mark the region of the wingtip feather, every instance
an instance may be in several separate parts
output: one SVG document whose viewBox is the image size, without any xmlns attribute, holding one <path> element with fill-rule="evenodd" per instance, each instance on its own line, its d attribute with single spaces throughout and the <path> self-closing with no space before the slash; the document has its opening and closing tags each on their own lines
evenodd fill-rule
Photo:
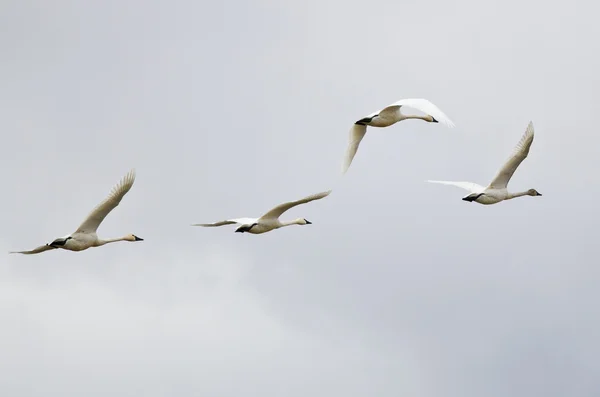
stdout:
<svg viewBox="0 0 600 397">
<path fill-rule="evenodd" d="M 526 131 L 529 134 L 534 134 L 534 128 L 533 123 L 531 120 L 528 124 Z"/>
</svg>

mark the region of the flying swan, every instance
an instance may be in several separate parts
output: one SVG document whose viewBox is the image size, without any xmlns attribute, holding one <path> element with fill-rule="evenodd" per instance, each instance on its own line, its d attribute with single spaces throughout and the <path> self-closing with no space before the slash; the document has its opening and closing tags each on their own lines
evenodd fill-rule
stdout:
<svg viewBox="0 0 600 397">
<path fill-rule="evenodd" d="M 37 254 L 42 252 L 59 248 L 74 251 L 82 251 L 91 247 L 98 247 L 110 243 L 120 241 L 142 241 L 144 240 L 132 234 L 119 238 L 107 239 L 100 239 L 96 234 L 97 229 L 104 219 L 120 202 L 123 197 L 131 188 L 135 179 L 135 170 L 132 169 L 112 190 L 108 197 L 93 210 L 79 227 L 73 234 L 58 238 L 48 244 L 41 246 L 30 251 L 18 251 L 9 253 L 33 254 Z"/>
<path fill-rule="evenodd" d="M 469 182 L 429 181 L 427 182 L 457 186 L 470 192 L 471 193 L 461 199 L 470 202 L 475 202 L 487 205 L 498 203 L 502 201 L 524 196 L 543 196 L 533 188 L 523 192 L 511 193 L 507 192 L 507 185 L 516 170 L 523 160 L 527 157 L 534 138 L 534 130 L 532 122 L 530 122 L 524 134 L 514 150 L 512 155 L 498 172 L 490 184 L 486 188 L 477 184 Z"/>
<path fill-rule="evenodd" d="M 435 105 L 426 99 L 418 99 L 402 99 L 355 122 L 350 131 L 348 147 L 346 152 L 342 169 L 342 173 L 346 173 L 357 151 L 361 141 L 366 133 L 367 126 L 378 127 L 388 127 L 400 121 L 408 119 L 420 119 L 429 122 L 437 123 L 440 122 L 451 128 L 454 127 L 454 123 Z M 401 109 L 404 106 L 413 108 L 427 114 L 424 116 L 402 114 Z"/>
<path fill-rule="evenodd" d="M 236 229 L 235 232 L 258 234 L 266 233 L 272 230 L 291 225 L 306 225 L 312 223 L 303 218 L 298 218 L 294 220 L 282 222 L 278 219 L 284 212 L 298 205 L 303 204 L 326 197 L 331 193 L 331 189 L 329 191 L 318 193 L 296 201 L 287 202 L 277 206 L 266 213 L 259 218 L 240 218 L 227 220 L 210 224 L 193 224 L 193 226 L 213 227 L 234 224 L 242 225 Z"/>
</svg>

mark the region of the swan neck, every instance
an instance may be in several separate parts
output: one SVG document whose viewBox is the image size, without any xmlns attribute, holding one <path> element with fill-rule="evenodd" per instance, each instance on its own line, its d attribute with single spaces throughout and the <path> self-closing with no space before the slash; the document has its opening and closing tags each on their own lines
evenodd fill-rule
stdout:
<svg viewBox="0 0 600 397">
<path fill-rule="evenodd" d="M 298 219 L 294 220 L 281 222 L 281 227 L 283 227 L 293 225 L 298 225 L 300 224 L 300 220 Z"/>
<path fill-rule="evenodd" d="M 98 239 L 97 244 L 97 246 L 102 246 L 106 244 L 121 241 L 125 241 L 126 238 L 124 237 L 120 237 L 118 238 L 102 239 Z"/>
<path fill-rule="evenodd" d="M 419 119 L 427 121 L 429 121 L 429 120 L 426 116 L 412 115 L 405 115 L 399 112 L 400 114 L 400 118 L 401 120 L 406 119 Z"/>
<path fill-rule="evenodd" d="M 506 200 L 511 199 L 519 197 L 528 195 L 528 192 L 526 191 L 524 192 L 508 193 Z"/>
</svg>

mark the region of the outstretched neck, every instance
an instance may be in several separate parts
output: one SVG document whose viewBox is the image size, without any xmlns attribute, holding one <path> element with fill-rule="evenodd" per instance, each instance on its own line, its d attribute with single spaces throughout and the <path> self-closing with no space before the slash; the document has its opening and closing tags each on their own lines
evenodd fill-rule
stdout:
<svg viewBox="0 0 600 397">
<path fill-rule="evenodd" d="M 399 112 L 399 118 L 400 120 L 411 119 L 419 119 L 427 121 L 429 121 L 430 120 L 426 117 L 428 116 L 410 115 L 405 115 Z"/>
<path fill-rule="evenodd" d="M 293 225 L 300 225 L 301 223 L 301 219 L 297 219 L 295 220 L 280 222 L 280 227 L 283 227 Z"/>
<path fill-rule="evenodd" d="M 529 195 L 527 191 L 523 192 L 521 192 L 511 193 L 509 192 L 506 198 L 506 200 L 507 200 L 523 196 Z"/>
<path fill-rule="evenodd" d="M 97 247 L 102 246 L 106 244 L 121 241 L 126 241 L 126 237 L 118 237 L 120 238 L 102 239 L 98 239 L 96 245 Z"/>
</svg>

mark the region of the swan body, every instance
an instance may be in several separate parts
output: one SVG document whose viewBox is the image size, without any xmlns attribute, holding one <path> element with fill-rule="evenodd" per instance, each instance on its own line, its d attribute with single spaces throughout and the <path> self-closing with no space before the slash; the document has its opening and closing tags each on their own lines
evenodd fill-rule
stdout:
<svg viewBox="0 0 600 397">
<path fill-rule="evenodd" d="M 331 192 L 331 190 L 319 193 L 295 201 L 287 202 L 277 206 L 266 213 L 259 218 L 236 218 L 209 224 L 194 224 L 191 226 L 214 227 L 233 224 L 237 224 L 241 225 L 234 232 L 257 234 L 262 234 L 283 227 L 293 225 L 307 225 L 312 223 L 304 218 L 299 218 L 289 221 L 280 222 L 279 218 L 284 212 L 298 205 L 321 199 L 328 196 Z"/>
<path fill-rule="evenodd" d="M 131 170 L 112 190 L 108 197 L 95 208 L 82 223 L 74 233 L 63 237 L 57 238 L 50 243 L 41 246 L 29 251 L 13 251 L 9 253 L 34 254 L 56 249 L 63 249 L 71 251 L 82 251 L 92 247 L 98 247 L 110 243 L 120 241 L 142 241 L 144 240 L 132 234 L 128 234 L 122 237 L 109 239 L 102 239 L 97 236 L 96 231 L 99 226 L 104 219 L 120 202 L 123 197 L 132 188 L 135 178 L 135 170 Z"/>
<path fill-rule="evenodd" d="M 454 123 L 435 105 L 426 99 L 418 99 L 403 99 L 398 101 L 355 122 L 350 131 L 348 144 L 342 169 L 343 174 L 347 171 L 367 130 L 367 126 L 376 127 L 387 127 L 404 120 L 411 119 L 420 119 L 429 122 L 437 123 L 439 122 L 451 128 L 454 127 Z M 403 114 L 401 110 L 403 106 L 414 108 L 427 114 L 423 116 Z"/>
<path fill-rule="evenodd" d="M 470 192 L 461 199 L 470 202 L 476 202 L 480 204 L 487 205 L 495 204 L 500 202 L 518 197 L 527 196 L 542 196 L 536 189 L 530 189 L 524 192 L 510 193 L 507 189 L 507 185 L 517 168 L 528 155 L 532 143 L 534 138 L 534 132 L 533 123 L 530 122 L 525 132 L 509 158 L 498 172 L 490 184 L 486 187 L 474 183 L 468 182 L 438 181 L 430 180 L 427 182 L 456 186 Z"/>
</svg>

